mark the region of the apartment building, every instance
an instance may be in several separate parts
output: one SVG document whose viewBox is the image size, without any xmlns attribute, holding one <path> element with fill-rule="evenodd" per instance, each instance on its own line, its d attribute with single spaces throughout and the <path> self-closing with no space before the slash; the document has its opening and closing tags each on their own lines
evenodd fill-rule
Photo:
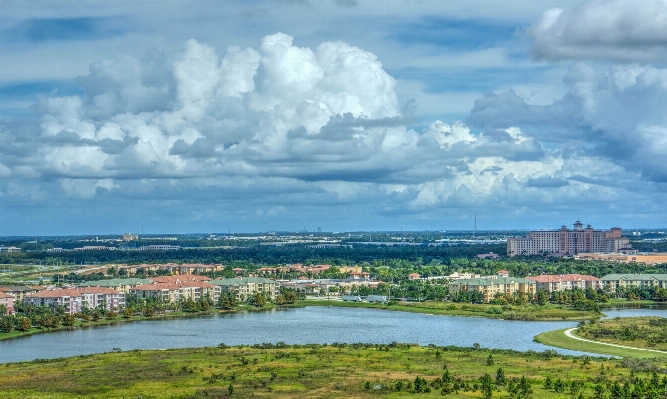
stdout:
<svg viewBox="0 0 667 399">
<path fill-rule="evenodd" d="M 576 221 L 572 230 L 563 225 L 560 230 L 540 231 L 530 231 L 527 237 L 514 237 L 507 240 L 507 256 L 548 254 L 567 255 L 575 255 L 581 253 L 616 252 L 630 246 L 628 238 L 621 236 L 621 228 L 613 227 L 608 230 L 596 230 L 589 224 L 585 229 L 581 221 Z"/>
<path fill-rule="evenodd" d="M 74 314 L 80 312 L 84 307 L 91 308 L 96 308 L 100 306 L 107 310 L 122 309 L 125 305 L 125 293 L 108 288 L 102 287 L 81 287 L 83 288 L 54 289 L 46 290 L 28 295 L 24 298 L 24 302 L 38 306 L 45 306 L 54 309 L 58 306 L 63 306 L 67 314 Z"/>
<path fill-rule="evenodd" d="M 645 288 L 650 289 L 656 287 L 664 288 L 667 289 L 667 274 L 633 274 L 610 274 L 602 277 L 601 280 L 605 289 L 611 292 L 615 292 L 619 288 Z"/>
<path fill-rule="evenodd" d="M 204 281 L 170 279 L 134 287 L 129 290 L 130 294 L 135 295 L 139 298 L 152 298 L 161 300 L 165 302 L 175 302 L 181 299 L 191 299 L 195 301 L 207 296 L 215 302 L 219 299 L 221 289 L 217 286 Z M 168 277 L 178 277 L 176 276 L 165 276 Z"/>
<path fill-rule="evenodd" d="M 7 313 L 5 313 L 10 315 L 14 313 L 14 296 L 3 292 L 0 292 L 0 305 L 4 305 Z M 0 317 L 1 316 L 5 315 L 0 313 Z"/>
<path fill-rule="evenodd" d="M 222 278 L 208 281 L 209 283 L 220 287 L 222 293 L 233 293 L 236 297 L 238 301 L 245 301 L 248 297 L 257 293 L 262 293 L 266 295 L 268 300 L 275 300 L 280 290 L 280 284 L 278 281 L 270 279 L 258 277 L 237 277 L 233 278 Z"/>
<path fill-rule="evenodd" d="M 137 298 L 142 299 L 150 298 L 163 301 L 164 302 L 177 302 L 181 297 L 181 286 L 171 283 L 155 283 L 153 284 L 148 284 L 134 287 L 129 290 L 129 295 L 135 295 Z"/>
<path fill-rule="evenodd" d="M 489 302 L 494 299 L 497 294 L 504 294 L 509 297 L 516 293 L 524 294 L 530 297 L 536 293 L 536 282 L 524 278 L 506 277 L 497 277 L 495 278 L 479 278 L 453 281 L 448 284 L 449 292 L 453 295 L 459 292 L 474 291 L 481 292 L 484 296 L 484 301 Z"/>
<path fill-rule="evenodd" d="M 578 289 L 583 290 L 589 288 L 594 289 L 603 288 L 601 279 L 590 275 L 572 274 L 563 274 L 559 275 L 551 275 L 529 276 L 525 278 L 536 283 L 536 290 L 542 290 L 550 292 Z"/>
<path fill-rule="evenodd" d="M 78 284 L 78 287 L 99 287 L 110 288 L 119 291 L 124 292 L 128 294 L 130 289 L 138 286 L 151 283 L 152 281 L 148 279 L 132 278 L 118 278 L 116 279 L 112 279 L 95 281 L 91 281 Z"/>
<path fill-rule="evenodd" d="M 0 286 L 0 292 L 2 292 L 10 295 L 14 298 L 15 302 L 21 302 L 27 295 L 35 293 L 41 290 L 45 289 L 45 287 L 16 286 L 6 285 L 2 285 L 4 286 Z"/>
</svg>

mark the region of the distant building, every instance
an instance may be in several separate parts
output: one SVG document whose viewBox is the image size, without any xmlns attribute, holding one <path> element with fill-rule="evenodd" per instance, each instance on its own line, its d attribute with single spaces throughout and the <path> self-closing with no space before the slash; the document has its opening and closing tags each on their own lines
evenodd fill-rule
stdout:
<svg viewBox="0 0 667 399">
<path fill-rule="evenodd" d="M 447 277 L 451 280 L 463 280 L 476 278 L 480 278 L 482 276 L 479 274 L 474 274 L 466 272 L 462 273 L 455 272 L 451 274 Z"/>
<path fill-rule="evenodd" d="M 142 246 L 141 245 L 140 250 L 178 250 L 182 248 L 180 246 L 166 245 L 145 245 L 147 246 Z"/>
<path fill-rule="evenodd" d="M 131 241 L 136 240 L 139 238 L 138 235 L 134 235 L 129 233 L 124 233 L 121 237 L 123 241 Z"/>
<path fill-rule="evenodd" d="M 590 275 L 572 274 L 564 274 L 560 275 L 551 275 L 529 276 L 525 278 L 535 282 L 537 290 L 544 290 L 550 292 L 577 289 L 584 290 L 588 288 L 594 289 L 603 288 L 601 279 Z"/>
<path fill-rule="evenodd" d="M 11 247 L 1 246 L 0 247 L 0 252 L 20 252 L 21 250 L 20 248 L 12 246 Z"/>
<path fill-rule="evenodd" d="M 630 247 L 629 240 L 621 235 L 621 229 L 615 226 L 609 230 L 597 230 L 589 225 L 584 229 L 583 224 L 577 220 L 572 231 L 563 225 L 559 231 L 530 231 L 527 237 L 521 237 L 507 238 L 507 255 L 511 256 L 522 255 L 542 255 L 547 254 L 564 255 L 575 255 L 582 253 L 617 252 L 622 249 Z"/>
<path fill-rule="evenodd" d="M 478 253 L 477 258 L 482 259 L 499 259 L 499 255 L 494 253 L 495 252 L 491 252 L 483 254 L 479 254 Z"/>
<path fill-rule="evenodd" d="M 633 274 L 611 274 L 603 276 L 601 279 L 604 286 L 608 291 L 613 292 L 620 288 L 645 288 L 650 289 L 656 287 L 667 289 L 667 274 Z"/>
<path fill-rule="evenodd" d="M 627 263 L 632 262 L 637 262 L 644 263 L 648 265 L 652 265 L 664 263 L 667 263 L 667 253 L 638 253 L 635 251 L 628 253 L 622 250 L 617 254 L 604 254 L 582 253 L 578 254 L 577 258 L 579 259 L 602 260 Z"/>
<path fill-rule="evenodd" d="M 114 247 L 100 246 L 83 246 L 85 247 L 75 248 L 74 249 L 75 251 L 79 251 L 96 250 L 114 250 L 118 249 Z"/>
<path fill-rule="evenodd" d="M 45 251 L 51 253 L 56 253 L 67 252 L 67 250 L 62 248 L 50 248 Z"/>
<path fill-rule="evenodd" d="M 498 277 L 509 277 L 509 271 L 503 269 L 498 271 L 497 274 Z"/>
</svg>

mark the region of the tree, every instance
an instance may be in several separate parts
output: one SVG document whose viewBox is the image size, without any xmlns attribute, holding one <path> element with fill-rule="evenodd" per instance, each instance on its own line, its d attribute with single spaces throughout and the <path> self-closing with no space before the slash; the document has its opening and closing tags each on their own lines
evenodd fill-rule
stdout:
<svg viewBox="0 0 667 399">
<path fill-rule="evenodd" d="M 557 378 L 553 385 L 555 393 L 563 393 L 565 390 L 565 384 L 561 378 Z"/>
<path fill-rule="evenodd" d="M 493 392 L 494 390 L 493 381 L 489 374 L 485 372 L 485 375 L 480 378 L 481 386 L 481 390 L 482 394 L 485 399 L 489 399 L 492 398 Z"/>
<path fill-rule="evenodd" d="M 229 384 L 228 389 L 228 396 L 232 396 L 233 392 L 234 394 L 234 389 L 232 384 Z"/>
<path fill-rule="evenodd" d="M 75 316 L 70 314 L 68 314 L 63 317 L 63 325 L 67 326 L 71 326 L 74 325 L 75 321 Z"/>
<path fill-rule="evenodd" d="M 266 304 L 266 298 L 263 294 L 259 292 L 252 296 L 251 295 L 251 299 L 250 303 L 255 306 L 258 307 L 264 307 Z"/>
<path fill-rule="evenodd" d="M 14 317 L 12 316 L 4 316 L 0 317 L 0 331 L 2 331 L 8 333 L 13 331 L 15 327 L 14 324 Z"/>
<path fill-rule="evenodd" d="M 0 316 L 3 316 L 7 314 L 8 312 L 7 306 L 4 304 L 0 304 Z"/>
<path fill-rule="evenodd" d="M 498 368 L 495 381 L 497 385 L 504 385 L 507 383 L 507 379 L 502 368 Z"/>
<path fill-rule="evenodd" d="M 446 369 L 441 379 L 442 382 L 445 383 L 452 383 L 454 380 L 451 375 L 448 369 Z"/>
<path fill-rule="evenodd" d="M 522 398 L 527 398 L 532 394 L 532 390 L 528 381 L 525 377 L 526 376 L 522 376 L 518 385 L 519 393 L 520 394 Z"/>
<path fill-rule="evenodd" d="M 32 324 L 31 320 L 27 317 L 22 317 L 19 319 L 18 328 L 19 330 L 24 332 L 29 330 L 32 328 Z"/>
<path fill-rule="evenodd" d="M 487 356 L 486 364 L 490 366 L 494 365 L 494 360 L 491 354 L 489 354 L 488 358 Z"/>
</svg>

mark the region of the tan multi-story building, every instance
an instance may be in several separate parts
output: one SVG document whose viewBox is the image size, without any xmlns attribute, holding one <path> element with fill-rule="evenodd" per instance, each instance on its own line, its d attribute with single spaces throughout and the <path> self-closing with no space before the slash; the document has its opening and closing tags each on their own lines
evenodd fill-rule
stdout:
<svg viewBox="0 0 667 399">
<path fill-rule="evenodd" d="M 611 292 L 615 292 L 619 288 L 646 288 L 650 289 L 656 287 L 667 289 L 667 274 L 610 274 L 600 278 L 603 284 L 605 289 Z"/>
<path fill-rule="evenodd" d="M 529 276 L 525 278 L 536 283 L 536 290 L 544 290 L 550 292 L 577 289 L 584 290 L 588 288 L 594 289 L 603 288 L 601 279 L 590 275 L 570 274 L 564 274 L 560 275 L 551 275 Z"/>
<path fill-rule="evenodd" d="M 574 224 L 574 229 L 570 230 L 565 225 L 556 231 L 530 231 L 527 237 L 518 237 L 508 238 L 507 245 L 507 252 L 508 256 L 525 255 L 555 254 L 562 255 L 575 255 L 580 253 L 613 252 L 629 247 L 629 240 L 621 235 L 621 229 L 615 226 L 609 230 L 596 230 L 590 225 L 584 228 L 582 222 L 578 221 Z"/>
<path fill-rule="evenodd" d="M 481 278 L 458 280 L 450 282 L 448 286 L 450 294 L 455 294 L 459 292 L 474 291 L 481 292 L 484 296 L 484 301 L 489 302 L 494 299 L 496 295 L 503 294 L 507 296 L 511 296 L 515 294 L 523 294 L 529 297 L 535 294 L 536 290 L 536 282 L 524 278 L 508 277 L 498 277 L 496 278 Z"/>
<path fill-rule="evenodd" d="M 258 277 L 236 277 L 234 278 L 222 278 L 208 281 L 209 283 L 220 287 L 221 291 L 225 293 L 233 293 L 236 297 L 238 301 L 246 301 L 251 295 L 255 295 L 257 293 L 262 293 L 266 295 L 268 300 L 275 300 L 280 290 L 280 284 L 278 281 L 270 279 Z"/>
<path fill-rule="evenodd" d="M 38 292 L 46 288 L 44 287 L 15 286 L 5 285 L 0 287 L 0 291 L 13 296 L 15 302 L 22 302 L 25 296 Z"/>
<path fill-rule="evenodd" d="M 130 294 L 135 295 L 139 298 L 152 298 L 159 299 L 166 302 L 175 302 L 181 299 L 191 299 L 195 301 L 207 296 L 215 302 L 219 299 L 221 289 L 217 286 L 204 281 L 192 279 L 190 280 L 180 280 L 172 278 L 181 276 L 165 276 L 156 278 L 161 280 L 153 283 L 137 286 L 129 290 Z M 167 280 L 163 277 L 169 277 Z"/>
<path fill-rule="evenodd" d="M 24 298 L 24 302 L 38 306 L 45 306 L 54 309 L 58 306 L 63 306 L 67 314 L 74 314 L 80 312 L 84 307 L 91 308 L 96 308 L 100 306 L 109 311 L 121 309 L 125 306 L 125 293 L 108 288 L 100 287 L 81 287 L 83 288 L 56 289 L 46 290 L 28 295 Z"/>
</svg>

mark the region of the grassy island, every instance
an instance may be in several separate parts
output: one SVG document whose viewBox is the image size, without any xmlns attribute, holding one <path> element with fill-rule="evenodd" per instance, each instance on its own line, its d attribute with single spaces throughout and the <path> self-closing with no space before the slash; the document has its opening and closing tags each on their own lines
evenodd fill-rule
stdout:
<svg viewBox="0 0 667 399">
<path fill-rule="evenodd" d="M 380 309 L 440 315 L 479 317 L 512 320 L 539 321 L 574 320 L 592 319 L 601 317 L 604 315 L 595 311 L 575 310 L 568 306 L 549 304 L 543 306 L 535 304 L 515 305 L 471 304 L 466 304 L 447 302 L 400 302 L 393 304 L 379 304 L 363 302 L 351 302 L 319 300 L 309 300 L 305 301 L 298 301 L 295 306 L 323 306 L 356 307 Z"/>
<path fill-rule="evenodd" d="M 291 346 L 280 343 L 237 347 L 220 346 L 207 348 L 117 352 L 77 357 L 7 364 L 0 367 L 0 398 L 68 398 L 75 397 L 98 398 L 237 398 L 255 397 L 278 398 L 396 398 L 416 396 L 422 398 L 448 397 L 455 398 L 490 397 L 539 398 L 592 397 L 626 385 L 631 389 L 638 386 L 645 392 L 652 391 L 664 395 L 667 391 L 667 378 L 660 374 L 667 364 L 664 360 L 638 361 L 561 356 L 552 351 L 540 353 L 453 347 L 419 346 L 393 343 L 385 345 L 364 344 L 300 345 Z"/>
<path fill-rule="evenodd" d="M 602 320 L 594 323 L 584 323 L 574 331 L 575 335 L 585 339 L 639 348 L 660 350 L 667 352 L 667 318 L 655 317 L 627 317 Z"/>
<path fill-rule="evenodd" d="M 628 318 L 618 318 L 582 323 L 575 329 L 564 329 L 546 332 L 535 337 L 535 341 L 548 345 L 568 349 L 598 353 L 616 356 L 642 358 L 667 357 L 667 319 L 658 317 L 632 317 Z"/>
</svg>

